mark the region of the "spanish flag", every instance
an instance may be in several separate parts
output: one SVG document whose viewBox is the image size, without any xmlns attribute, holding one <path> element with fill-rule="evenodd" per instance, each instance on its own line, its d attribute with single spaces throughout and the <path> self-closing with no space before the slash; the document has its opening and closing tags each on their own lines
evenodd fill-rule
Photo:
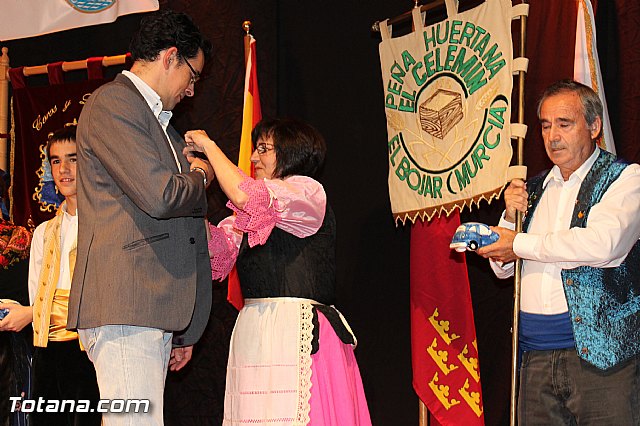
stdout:
<svg viewBox="0 0 640 426">
<path fill-rule="evenodd" d="M 261 120 L 261 111 L 258 86 L 256 60 L 256 41 L 252 35 L 248 34 L 245 36 L 248 40 L 246 51 L 246 69 L 242 126 L 238 160 L 238 167 L 249 176 L 253 176 L 253 165 L 250 160 L 253 150 L 251 138 L 251 133 L 256 124 Z M 244 304 L 239 279 L 235 266 L 229 275 L 228 282 L 228 293 L 227 300 L 240 311 Z"/>
<path fill-rule="evenodd" d="M 248 43 L 248 51 L 246 57 L 246 69 L 244 99 L 243 116 L 240 146 L 239 150 L 238 165 L 247 175 L 253 176 L 253 166 L 250 160 L 253 150 L 251 138 L 251 133 L 256 124 L 261 120 L 261 112 L 257 76 L 256 61 L 255 38 L 251 35 L 247 33 Z"/>
</svg>

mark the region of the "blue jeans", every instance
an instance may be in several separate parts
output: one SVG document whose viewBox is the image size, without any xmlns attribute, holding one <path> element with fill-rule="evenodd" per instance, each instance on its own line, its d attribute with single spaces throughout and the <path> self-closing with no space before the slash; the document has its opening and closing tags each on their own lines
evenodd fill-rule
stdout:
<svg viewBox="0 0 640 426">
<path fill-rule="evenodd" d="M 640 356 L 635 357 L 607 370 L 601 370 L 583 360 L 575 353 L 575 348 L 545 351 L 531 351 L 523 353 L 520 375 L 520 387 L 518 403 L 518 423 L 523 426 L 530 425 L 594 425 L 603 426 L 640 425 Z"/>
<path fill-rule="evenodd" d="M 95 367 L 101 399 L 117 400 L 146 399 L 150 400 L 150 409 L 148 413 L 123 412 L 103 414 L 103 425 L 112 426 L 163 425 L 163 400 L 164 388 L 171 348 L 172 333 L 152 328 L 123 325 L 108 325 L 99 327 L 79 330 L 79 335 L 88 355 Z"/>
</svg>

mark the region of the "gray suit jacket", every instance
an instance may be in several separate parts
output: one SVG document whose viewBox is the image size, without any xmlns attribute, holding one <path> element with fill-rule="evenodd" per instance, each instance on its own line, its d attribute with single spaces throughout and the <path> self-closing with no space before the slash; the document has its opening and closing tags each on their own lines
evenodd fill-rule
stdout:
<svg viewBox="0 0 640 426">
<path fill-rule="evenodd" d="M 212 282 L 204 222 L 207 205 L 202 175 L 197 172 L 189 172 L 189 165 L 181 152 L 185 142 L 170 125 L 168 131 L 184 172 L 180 173 L 162 128 L 143 97 L 127 76 L 118 75 L 115 80 L 100 87 L 90 96 L 80 115 L 77 136 L 78 241 L 76 262 L 69 304 L 68 329 L 88 328 L 112 324 L 121 324 L 150 327 L 175 332 L 174 344 L 180 346 L 193 344 L 199 339 L 207 323 L 211 307 Z"/>
</svg>

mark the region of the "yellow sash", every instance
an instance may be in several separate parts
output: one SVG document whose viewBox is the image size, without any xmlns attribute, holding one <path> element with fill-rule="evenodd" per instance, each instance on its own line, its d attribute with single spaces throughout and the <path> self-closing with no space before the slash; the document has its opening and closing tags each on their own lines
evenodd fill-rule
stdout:
<svg viewBox="0 0 640 426">
<path fill-rule="evenodd" d="M 66 341 L 78 339 L 78 336 L 77 332 L 66 330 L 66 327 L 68 315 L 68 307 L 70 290 L 62 289 L 56 289 L 55 292 L 52 304 L 50 318 L 50 326 L 48 336 L 48 341 Z"/>
</svg>

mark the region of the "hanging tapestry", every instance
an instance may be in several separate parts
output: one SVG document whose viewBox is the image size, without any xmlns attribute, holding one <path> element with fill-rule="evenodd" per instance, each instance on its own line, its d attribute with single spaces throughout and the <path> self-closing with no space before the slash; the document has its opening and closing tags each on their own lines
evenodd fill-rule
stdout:
<svg viewBox="0 0 640 426">
<path fill-rule="evenodd" d="M 50 64 L 48 68 L 50 85 L 31 88 L 26 82 L 30 79 L 23 76 L 23 68 L 14 68 L 10 70 L 12 89 L 12 102 L 11 186 L 10 194 L 11 202 L 11 216 L 14 223 L 25 226 L 33 227 L 53 217 L 57 208 L 63 199 L 56 191 L 45 149 L 49 133 L 59 129 L 68 124 L 77 122 L 82 108 L 86 100 L 95 89 L 107 81 L 101 75 L 101 58 L 91 58 L 89 66 L 89 74 L 92 79 L 68 83 L 64 83 L 62 63 Z"/>
<path fill-rule="evenodd" d="M 379 46 L 384 92 L 384 107 L 387 119 L 389 166 L 389 188 L 392 211 L 396 221 L 414 220 L 419 216 L 427 220 L 437 214 L 477 203 L 482 199 L 490 200 L 499 195 L 506 181 L 507 171 L 511 158 L 510 128 L 512 77 L 511 1 L 505 0 L 488 0 L 476 8 L 458 14 L 452 0 L 447 0 L 448 18 L 425 28 L 420 13 L 414 12 L 414 32 L 397 38 L 390 38 L 390 28 L 383 23 L 381 30 L 383 39 Z"/>
</svg>

